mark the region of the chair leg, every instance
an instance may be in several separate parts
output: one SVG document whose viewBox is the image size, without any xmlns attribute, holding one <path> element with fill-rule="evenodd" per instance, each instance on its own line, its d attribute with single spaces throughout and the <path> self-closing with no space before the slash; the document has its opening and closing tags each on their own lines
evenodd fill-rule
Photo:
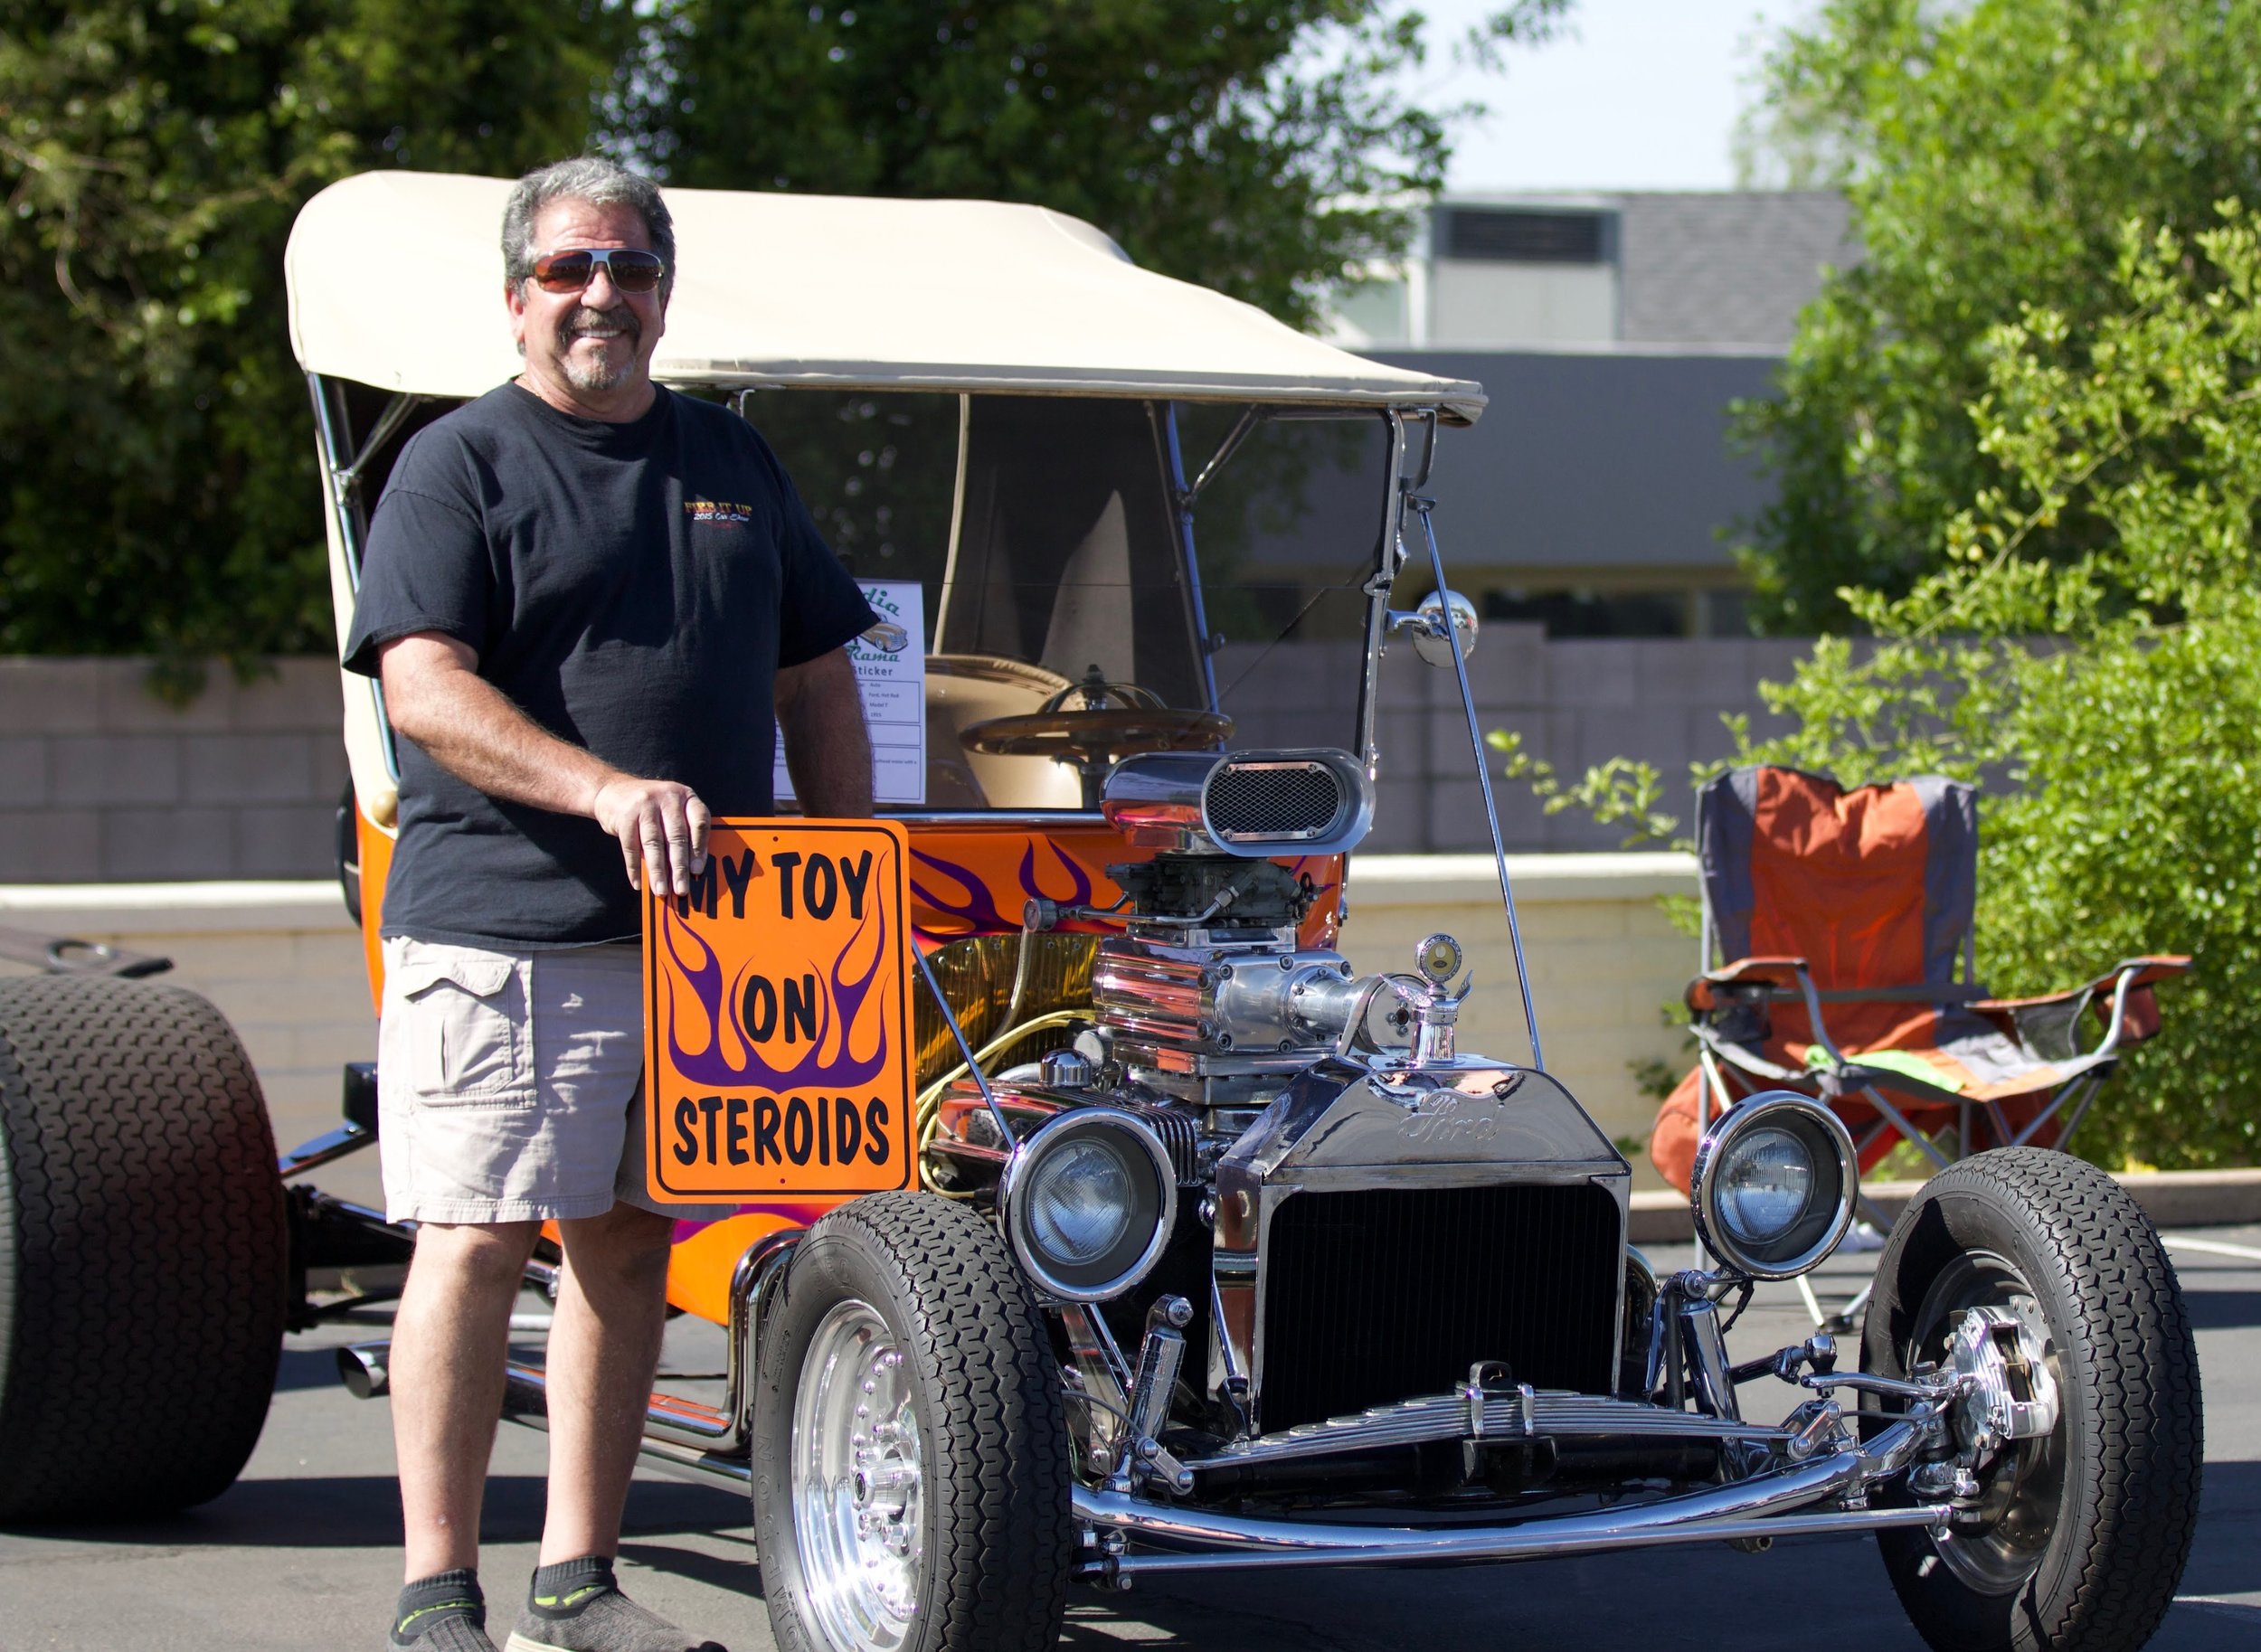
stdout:
<svg viewBox="0 0 2261 1652">
<path fill-rule="evenodd" d="M 1914 1127 L 1899 1110 L 1886 1100 L 1874 1086 L 1864 1086 L 1860 1093 L 1899 1129 L 1903 1138 L 1914 1143 L 1933 1160 L 1937 1168 L 1944 1170 L 1949 1167 L 1951 1162 L 1928 1138 Z"/>
<path fill-rule="evenodd" d="M 2068 1119 L 2060 1129 L 2057 1147 L 2061 1150 L 2099 1091 L 2103 1081 L 2101 1075 L 2091 1073 L 2074 1080 L 2060 1088 L 2046 1108 L 2006 1145 L 2022 1146 L 2057 1114 L 2077 1098 Z"/>
<path fill-rule="evenodd" d="M 2086 1078 L 2077 1104 L 2072 1108 L 2069 1119 L 2060 1131 L 2056 1146 L 2058 1151 L 2068 1151 L 2067 1145 L 2090 1107 L 2100 1093 L 2104 1081 L 2104 1075 L 2093 1072 Z"/>
<path fill-rule="evenodd" d="M 1866 1284 L 1839 1308 L 1825 1310 L 1807 1275 L 1799 1275 L 1795 1280 L 1811 1321 L 1816 1328 L 1836 1335 L 1844 1334 L 1853 1329 L 1858 1317 L 1865 1308 L 1873 1293 L 1873 1281 Z"/>
<path fill-rule="evenodd" d="M 1713 1118 L 1711 1104 L 1715 1090 L 1717 1095 L 1720 1113 L 1724 1113 L 1733 1106 L 1733 1100 L 1717 1060 L 1709 1049 L 1698 1049 L 1699 1066 L 1706 1081 L 1699 1083 L 1697 1102 L 1697 1132 L 1699 1142 L 1708 1132 Z M 1699 1233 L 1696 1239 L 1696 1260 L 1698 1268 L 1708 1268 L 1714 1261 Z"/>
<path fill-rule="evenodd" d="M 1812 1322 L 1818 1329 L 1825 1325 L 1828 1318 L 1821 1307 L 1808 1275 L 1800 1274 L 1795 1280 Z"/>
<path fill-rule="evenodd" d="M 1857 1317 L 1862 1313 L 1873 1294 L 1874 1285 L 1872 1280 L 1866 1284 L 1840 1309 L 1829 1317 L 1829 1320 L 1825 1326 L 1834 1334 L 1844 1334 L 1855 1329 Z"/>
</svg>

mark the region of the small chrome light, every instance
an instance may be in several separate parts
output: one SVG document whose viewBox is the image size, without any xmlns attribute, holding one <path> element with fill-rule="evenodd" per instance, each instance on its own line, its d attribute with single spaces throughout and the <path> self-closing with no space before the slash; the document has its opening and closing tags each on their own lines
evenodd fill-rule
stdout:
<svg viewBox="0 0 2261 1652">
<path fill-rule="evenodd" d="M 1126 1113 L 1105 1108 L 1074 1109 L 1056 1115 L 1016 1148 L 1002 1175 L 1000 1197 L 1008 1236 L 1018 1260 L 1042 1291 L 1063 1301 L 1096 1302 L 1120 1296 L 1142 1279 L 1160 1256 L 1174 1222 L 1177 1176 L 1166 1147 L 1151 1126 Z"/>
<path fill-rule="evenodd" d="M 1857 1156 L 1847 1128 L 1825 1106 L 1793 1090 L 1763 1092 L 1742 1102 L 1712 1125 L 1698 1148 L 1691 1180 L 1691 1201 L 1696 1225 L 1706 1247 L 1724 1261 L 1755 1279 L 1789 1279 L 1815 1266 L 1836 1248 L 1850 1223 L 1859 1185 Z"/>
</svg>

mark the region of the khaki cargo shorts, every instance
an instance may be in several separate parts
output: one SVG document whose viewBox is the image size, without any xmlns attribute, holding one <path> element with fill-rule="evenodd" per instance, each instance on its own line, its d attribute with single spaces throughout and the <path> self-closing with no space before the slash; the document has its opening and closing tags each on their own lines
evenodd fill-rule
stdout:
<svg viewBox="0 0 2261 1652">
<path fill-rule="evenodd" d="M 644 1022 L 639 947 L 628 943 L 558 949 L 504 950 L 388 937 L 379 1040 L 380 1147 L 388 1219 L 451 1223 L 488 1223 L 600 1216 L 620 1201 L 695 1222 L 717 1219 L 734 1206 L 662 1206 L 646 1194 L 642 1092 Z"/>
</svg>

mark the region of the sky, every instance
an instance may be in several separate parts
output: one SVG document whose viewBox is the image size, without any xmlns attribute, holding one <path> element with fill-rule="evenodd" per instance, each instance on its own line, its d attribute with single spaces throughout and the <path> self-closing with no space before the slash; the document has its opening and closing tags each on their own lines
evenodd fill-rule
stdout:
<svg viewBox="0 0 2261 1652">
<path fill-rule="evenodd" d="M 1514 190 L 1725 189 L 1736 184 L 1730 142 L 1736 117 L 1750 99 L 1765 41 L 1783 24 L 1807 22 L 1820 11 L 1816 0 L 1577 0 L 1570 34 L 1550 44 L 1510 53 L 1504 74 L 1452 69 L 1447 52 L 1437 50 L 1419 90 L 1424 101 L 1481 100 L 1494 112 L 1462 134 L 1447 183 L 1453 193 Z M 1422 0 L 1436 46 L 1453 39 L 1496 5 L 1498 0 Z"/>
</svg>

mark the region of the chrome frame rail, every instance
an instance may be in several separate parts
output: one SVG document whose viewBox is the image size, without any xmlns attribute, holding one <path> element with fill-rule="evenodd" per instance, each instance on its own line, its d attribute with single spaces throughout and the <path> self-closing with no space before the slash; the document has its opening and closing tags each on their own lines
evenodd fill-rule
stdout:
<svg viewBox="0 0 2261 1652">
<path fill-rule="evenodd" d="M 1167 1506 L 1078 1484 L 1072 1494 L 1076 1521 L 1121 1540 L 1189 1546 L 1197 1552 L 1098 1553 L 1079 1564 L 1079 1576 L 1105 1582 L 1142 1572 L 1206 1571 L 1303 1565 L 1406 1564 L 1523 1559 L 1676 1543 L 1941 1525 L 1953 1515 L 1947 1505 L 1877 1510 L 1859 1506 L 1868 1485 L 1904 1468 L 1926 1437 L 1922 1419 L 1897 1422 L 1866 1445 L 1726 1486 L 1624 1507 L 1528 1519 L 1508 1525 L 1427 1529 L 1253 1518 Z M 1855 1506 L 1798 1513 L 1825 1500 Z"/>
<path fill-rule="evenodd" d="M 1667 1439 L 1786 1444 L 1793 1436 L 1788 1429 L 1602 1396 L 1518 1388 L 1485 1392 L 1480 1398 L 1460 1393 L 1424 1397 L 1264 1435 L 1206 1457 L 1187 1458 L 1185 1466 L 1198 1472 L 1297 1458 L 1336 1455 L 1436 1440 L 1464 1440 L 1498 1443 L 1547 1439 L 1653 1440 Z M 1481 1429 L 1470 1427 L 1480 1413 Z"/>
<path fill-rule="evenodd" d="M 688 1432 L 721 1414 L 712 1409 L 656 1393 L 647 1412 L 647 1431 L 639 1442 L 639 1454 L 655 1467 L 681 1477 L 747 1488 L 751 1483 L 750 1461 L 737 1440 L 705 1449 L 694 1440 L 665 1438 L 648 1431 L 657 1427 Z M 506 1421 L 547 1431 L 546 1375 L 541 1368 L 515 1361 L 507 1364 L 502 1416 Z"/>
<path fill-rule="evenodd" d="M 743 1486 L 748 1477 L 744 1453 L 751 1432 L 758 1329 L 763 1303 L 807 1230 L 788 1227 L 765 1235 L 748 1247 L 734 1266 L 731 1288 L 725 1392 L 719 1407 L 656 1390 L 648 1400 L 641 1451 L 659 1467 Z M 503 1419 L 547 1430 L 546 1374 L 542 1366 L 516 1360 L 506 1362 Z M 353 1345 L 339 1350 L 340 1371 L 349 1388 L 363 1399 L 388 1392 L 389 1342 L 381 1340 Z M 562 1269 L 537 1261 L 526 1263 L 525 1279 L 553 1295 Z"/>
</svg>

